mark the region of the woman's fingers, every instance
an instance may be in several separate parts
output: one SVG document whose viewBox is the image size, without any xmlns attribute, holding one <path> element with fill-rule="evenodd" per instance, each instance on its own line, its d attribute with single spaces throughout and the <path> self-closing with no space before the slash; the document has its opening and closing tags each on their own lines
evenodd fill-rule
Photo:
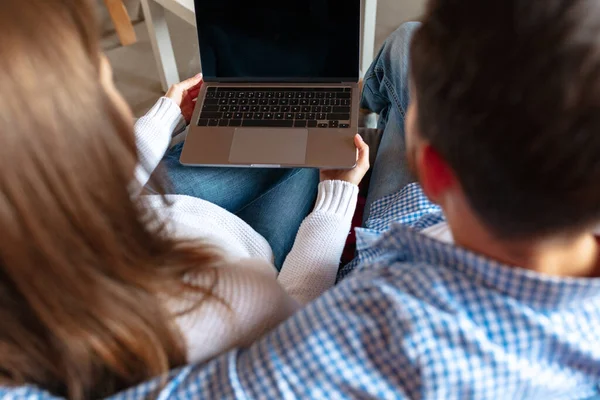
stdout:
<svg viewBox="0 0 600 400">
<path fill-rule="evenodd" d="M 186 80 L 185 80 L 178 84 L 181 90 L 184 91 L 189 91 L 195 89 L 196 87 L 199 89 L 203 81 L 203 77 L 202 74 L 199 74 L 195 76 Z"/>
<path fill-rule="evenodd" d="M 369 156 L 370 151 L 369 147 L 358 133 L 355 137 L 355 144 L 358 150 L 357 167 L 368 170 L 370 166 L 369 163 Z"/>
</svg>

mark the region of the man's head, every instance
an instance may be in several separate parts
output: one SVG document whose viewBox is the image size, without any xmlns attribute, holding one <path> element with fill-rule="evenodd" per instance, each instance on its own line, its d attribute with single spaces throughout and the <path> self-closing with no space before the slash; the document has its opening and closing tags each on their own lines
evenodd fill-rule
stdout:
<svg viewBox="0 0 600 400">
<path fill-rule="evenodd" d="M 502 239 L 540 238 L 589 229 L 600 222 L 600 2 L 596 0 L 506 0 L 489 2 L 477 0 L 431 0 L 422 26 L 415 35 L 411 48 L 412 65 L 413 101 L 407 119 L 407 138 L 421 183 L 429 196 L 444 206 L 460 197 L 481 223 L 496 237 Z"/>
</svg>

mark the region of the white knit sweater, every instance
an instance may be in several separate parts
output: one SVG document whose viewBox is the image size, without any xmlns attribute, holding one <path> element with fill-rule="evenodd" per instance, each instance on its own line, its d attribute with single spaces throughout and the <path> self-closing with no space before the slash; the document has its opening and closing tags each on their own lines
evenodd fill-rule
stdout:
<svg viewBox="0 0 600 400">
<path fill-rule="evenodd" d="M 273 263 L 273 253 L 266 240 L 238 217 L 215 205 L 199 199 L 180 195 L 167 196 L 171 206 L 167 207 L 158 196 L 150 195 L 146 198 L 159 215 L 168 220 L 173 234 L 183 238 L 200 238 L 221 247 L 227 253 L 227 266 L 220 269 L 215 294 L 226 302 L 228 307 L 216 300 L 207 300 L 193 312 L 177 319 L 188 346 L 188 362 L 202 362 L 234 347 L 248 345 L 291 315 L 302 305 L 312 300 L 334 285 L 340 259 L 355 209 L 358 192 L 357 186 L 339 181 L 325 181 L 319 185 L 317 202 L 313 211 L 302 223 L 293 247 L 284 264 L 279 277 Z M 135 124 L 135 133 L 141 161 L 146 169 L 138 168 L 136 175 L 142 186 L 148 182 L 148 173 L 155 169 L 168 148 L 174 130 L 181 118 L 181 111 L 175 103 L 162 97 L 155 106 Z M 169 305 L 174 312 L 181 310 L 186 304 L 183 299 Z"/>
</svg>

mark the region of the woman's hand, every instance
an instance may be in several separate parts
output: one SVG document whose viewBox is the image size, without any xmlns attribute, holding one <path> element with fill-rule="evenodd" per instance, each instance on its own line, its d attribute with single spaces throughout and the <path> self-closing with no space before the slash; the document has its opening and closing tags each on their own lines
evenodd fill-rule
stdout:
<svg viewBox="0 0 600 400">
<path fill-rule="evenodd" d="M 203 82 L 202 73 L 195 76 L 180 83 L 173 85 L 169 90 L 165 96 L 166 97 L 174 101 L 181 109 L 182 114 L 188 124 L 190 123 L 196 104 L 197 98 Z"/>
<path fill-rule="evenodd" d="M 364 141 L 361 136 L 357 134 L 354 139 L 355 144 L 358 150 L 357 159 L 357 164 L 353 169 L 347 170 L 321 170 L 321 181 L 330 180 L 341 180 L 358 186 L 370 168 L 369 157 L 369 146 Z"/>
</svg>

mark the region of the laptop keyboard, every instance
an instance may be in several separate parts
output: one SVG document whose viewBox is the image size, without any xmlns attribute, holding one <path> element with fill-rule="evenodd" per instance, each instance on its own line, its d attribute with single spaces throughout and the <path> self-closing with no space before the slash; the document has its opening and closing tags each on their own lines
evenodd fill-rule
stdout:
<svg viewBox="0 0 600 400">
<path fill-rule="evenodd" d="M 210 87 L 207 92 L 198 124 L 200 126 L 269 127 L 350 128 L 352 88 L 238 88 L 222 88 Z"/>
</svg>

